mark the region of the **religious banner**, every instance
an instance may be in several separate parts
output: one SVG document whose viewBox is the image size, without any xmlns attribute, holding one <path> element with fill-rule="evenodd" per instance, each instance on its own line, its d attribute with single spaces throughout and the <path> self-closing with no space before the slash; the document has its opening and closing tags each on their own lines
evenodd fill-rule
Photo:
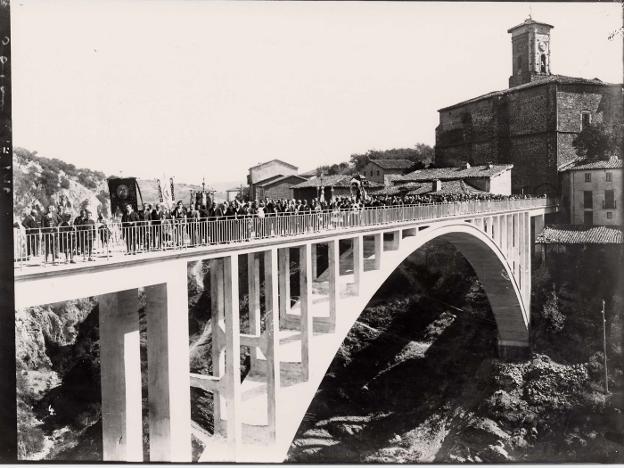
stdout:
<svg viewBox="0 0 624 468">
<path fill-rule="evenodd" d="M 111 212 L 117 216 L 123 214 L 125 211 L 125 205 L 130 204 L 136 212 L 138 210 L 137 185 L 136 178 L 109 178 L 108 183 L 111 205 Z"/>
</svg>

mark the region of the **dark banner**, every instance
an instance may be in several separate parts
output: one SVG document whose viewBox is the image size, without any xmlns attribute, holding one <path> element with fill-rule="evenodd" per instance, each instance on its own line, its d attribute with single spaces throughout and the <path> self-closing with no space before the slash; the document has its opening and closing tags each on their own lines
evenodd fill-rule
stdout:
<svg viewBox="0 0 624 468">
<path fill-rule="evenodd" d="M 136 178 L 110 178 L 108 181 L 109 192 L 111 201 L 111 213 L 116 214 L 117 212 L 124 213 L 126 204 L 130 204 L 136 212 L 138 211 L 137 190 L 137 183 Z"/>
</svg>

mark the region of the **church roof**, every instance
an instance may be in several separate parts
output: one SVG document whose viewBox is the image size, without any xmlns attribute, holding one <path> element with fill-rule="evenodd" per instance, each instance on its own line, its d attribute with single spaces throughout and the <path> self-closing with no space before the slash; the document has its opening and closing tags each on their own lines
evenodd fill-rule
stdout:
<svg viewBox="0 0 624 468">
<path fill-rule="evenodd" d="M 547 227 L 536 237 L 536 243 L 545 244 L 620 244 L 624 243 L 624 236 L 621 229 L 615 227 L 599 226 L 577 225 L 552 225 Z"/>
<path fill-rule="evenodd" d="M 369 161 L 374 164 L 375 164 L 383 169 L 408 169 L 414 166 L 414 162 L 407 159 L 392 158 L 388 159 L 370 159 Z"/>
<path fill-rule="evenodd" d="M 409 173 L 400 178 L 395 179 L 395 182 L 408 181 L 429 181 L 438 179 L 441 180 L 458 180 L 463 179 L 493 177 L 501 173 L 512 169 L 513 165 L 509 164 L 505 165 L 491 165 L 481 165 L 466 167 L 452 167 L 438 168 L 420 169 Z"/>
<path fill-rule="evenodd" d="M 551 25 L 546 23 L 538 22 L 534 20 L 530 17 L 528 17 L 524 22 L 513 27 L 507 30 L 508 34 L 519 28 L 530 25 L 539 25 L 546 26 L 552 29 L 555 27 Z"/>
<path fill-rule="evenodd" d="M 549 75 L 537 80 L 522 84 L 502 90 L 495 91 L 462 101 L 458 103 L 442 108 L 438 109 L 439 112 L 462 106 L 471 103 L 486 99 L 503 95 L 528 88 L 544 85 L 549 83 L 572 84 L 580 84 L 604 86 L 621 86 L 621 84 L 606 83 L 597 78 L 590 79 L 578 77 L 574 77 L 562 75 Z"/>
</svg>

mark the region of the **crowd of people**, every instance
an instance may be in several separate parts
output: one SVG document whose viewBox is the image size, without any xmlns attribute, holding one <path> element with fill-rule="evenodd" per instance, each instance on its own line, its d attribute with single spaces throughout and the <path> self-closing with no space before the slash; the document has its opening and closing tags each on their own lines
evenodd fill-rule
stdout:
<svg viewBox="0 0 624 468">
<path fill-rule="evenodd" d="M 315 198 L 311 201 L 291 199 L 266 199 L 258 201 L 226 201 L 219 203 L 210 202 L 206 205 L 196 204 L 185 206 L 181 200 L 170 208 L 161 203 L 153 205 L 147 202 L 138 212 L 129 203 L 123 207 L 123 213 L 119 211 L 109 220 L 100 213 L 95 221 L 90 210 L 82 209 L 74 219 L 70 209 L 50 205 L 43 214 L 33 208 L 17 227 L 26 229 L 26 254 L 28 258 L 43 254 L 46 264 L 49 256 L 54 263 L 63 254 L 67 263 L 75 263 L 75 258 L 82 257 L 83 261 L 93 261 L 94 245 L 96 241 L 100 248 L 107 249 L 111 238 L 122 239 L 126 247 L 126 254 L 130 255 L 142 252 L 186 245 L 199 245 L 211 242 L 207 230 L 199 223 L 231 219 L 246 219 L 249 223 L 241 223 L 248 228 L 247 238 L 253 229 L 252 220 L 257 218 L 343 211 L 357 213 L 364 209 L 441 203 L 529 198 L 523 195 L 501 195 L 486 193 L 469 194 L 429 195 L 375 195 L 364 197 L 348 196 L 338 196 L 329 201 Z"/>
</svg>

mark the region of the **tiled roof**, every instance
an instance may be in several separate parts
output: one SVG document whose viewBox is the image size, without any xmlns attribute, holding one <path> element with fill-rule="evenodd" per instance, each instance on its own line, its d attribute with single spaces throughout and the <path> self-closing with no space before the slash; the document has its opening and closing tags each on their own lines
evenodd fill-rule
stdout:
<svg viewBox="0 0 624 468">
<path fill-rule="evenodd" d="M 281 174 L 276 174 L 278 175 L 273 175 L 264 179 L 261 180 L 254 183 L 254 185 L 263 185 L 279 178 L 283 177 L 283 175 Z"/>
<path fill-rule="evenodd" d="M 256 165 L 251 167 L 250 169 L 254 169 L 272 163 L 277 162 L 290 167 L 294 169 L 298 169 L 298 167 L 288 163 L 279 159 L 272 159 L 272 160 L 265 162 L 259 163 Z"/>
<path fill-rule="evenodd" d="M 486 193 L 473 187 L 463 180 L 450 180 L 446 181 L 441 181 L 441 187 L 439 191 L 433 192 L 433 182 L 410 182 L 405 184 L 392 186 L 375 192 L 375 194 L 390 195 L 435 195 L 469 194 L 476 193 Z"/>
<path fill-rule="evenodd" d="M 299 184 L 292 186 L 292 188 L 318 187 L 322 185 L 326 187 L 349 187 L 353 176 L 341 174 L 339 175 L 326 175 L 321 178 L 315 177 L 302 182 Z M 368 187 L 383 187 L 383 185 L 372 181 L 367 181 Z"/>
<path fill-rule="evenodd" d="M 561 75 L 550 75 L 528 83 L 524 83 L 513 87 L 488 93 L 439 109 L 438 112 L 447 110 L 481 100 L 497 96 L 500 96 L 523 89 L 554 82 L 562 84 L 583 84 L 609 86 L 621 86 L 617 84 L 607 83 L 602 81 L 597 78 L 590 79 L 578 77 L 573 77 Z"/>
<path fill-rule="evenodd" d="M 290 178 L 294 178 L 298 179 L 303 182 L 307 178 L 294 174 L 290 174 L 288 175 L 284 175 L 274 176 L 266 179 L 255 184 L 259 186 L 264 187 L 270 186 L 278 183 Z"/>
<path fill-rule="evenodd" d="M 622 160 L 618 158 L 613 157 L 608 160 L 595 160 L 585 159 L 576 161 L 572 164 L 562 169 L 563 171 L 574 170 L 582 170 L 605 169 L 622 169 Z"/>
<path fill-rule="evenodd" d="M 536 243 L 545 244 L 620 244 L 624 243 L 624 237 L 621 229 L 616 227 L 598 226 L 574 225 L 552 225 L 544 227 L 546 228 L 536 237 Z"/>
<path fill-rule="evenodd" d="M 408 169 L 414 166 L 415 162 L 405 159 L 400 159 L 370 159 L 370 162 L 377 165 L 383 169 Z"/>
<path fill-rule="evenodd" d="M 509 31 L 506 32 L 510 33 L 514 30 L 519 28 L 525 26 L 532 24 L 541 25 L 547 26 L 551 28 L 555 27 L 551 25 L 550 24 L 538 22 L 529 17 L 524 22 L 513 27 L 507 30 Z"/>
<path fill-rule="evenodd" d="M 450 167 L 442 168 L 420 169 L 412 172 L 403 176 L 402 178 L 396 179 L 397 184 L 403 181 L 424 181 L 440 179 L 441 180 L 453 180 L 475 178 L 493 177 L 505 171 L 513 168 L 513 165 L 479 165 L 481 166 L 461 167 Z"/>
</svg>

